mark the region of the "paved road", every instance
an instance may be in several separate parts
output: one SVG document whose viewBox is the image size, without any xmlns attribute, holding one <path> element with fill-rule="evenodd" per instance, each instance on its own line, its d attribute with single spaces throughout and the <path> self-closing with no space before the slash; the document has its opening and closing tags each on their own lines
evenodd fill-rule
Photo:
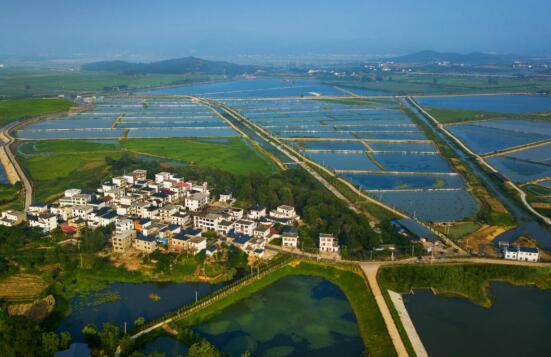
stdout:
<svg viewBox="0 0 551 357">
<path fill-rule="evenodd" d="M 369 285 L 378 307 L 384 320 L 388 332 L 390 336 L 398 356 L 400 357 L 404 356 L 407 357 L 408 353 L 394 320 L 387 305 L 377 281 L 377 272 L 381 265 L 380 263 L 361 263 L 360 265 L 366 276 Z"/>
<path fill-rule="evenodd" d="M 403 326 L 414 350 L 417 357 L 428 357 L 428 354 L 418 334 L 414 324 L 410 316 L 404 303 L 402 295 L 395 292 L 389 290 L 388 293 Z"/>
<path fill-rule="evenodd" d="M 25 194 L 25 201 L 24 199 L 25 210 L 29 208 L 32 203 L 33 191 L 33 187 L 30 181 L 20 166 L 13 153 L 11 147 L 15 142 L 15 138 L 11 135 L 11 131 L 25 123 L 24 121 L 18 121 L 9 124 L 2 128 L 2 134 L 7 140 L 5 147 L 5 151 L 9 160 L 15 169 L 17 175 L 22 183 Z"/>
</svg>

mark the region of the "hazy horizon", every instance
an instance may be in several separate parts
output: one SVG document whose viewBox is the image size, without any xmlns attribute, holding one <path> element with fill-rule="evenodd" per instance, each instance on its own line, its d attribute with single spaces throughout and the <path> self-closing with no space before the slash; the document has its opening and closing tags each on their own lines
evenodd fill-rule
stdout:
<svg viewBox="0 0 551 357">
<path fill-rule="evenodd" d="M 512 53 L 522 55 L 551 55 L 551 23 L 547 18 L 551 10 L 551 4 L 541 0 L 528 0 L 522 3 L 505 0 L 446 2 L 398 0 L 390 4 L 368 0 L 320 1 L 304 1 L 297 3 L 287 0 L 270 3 L 245 0 L 230 3 L 210 0 L 200 2 L 160 0 L 153 3 L 146 1 L 107 1 L 61 0 L 49 3 L 37 0 L 19 1 L 5 0 L 0 17 L 3 27 L 0 44 L 0 56 L 33 56 L 66 57 L 91 56 L 145 60 L 191 56 L 225 59 L 253 56 L 281 57 L 306 56 L 376 56 L 405 54 L 427 49 L 446 52 L 461 52 Z"/>
</svg>

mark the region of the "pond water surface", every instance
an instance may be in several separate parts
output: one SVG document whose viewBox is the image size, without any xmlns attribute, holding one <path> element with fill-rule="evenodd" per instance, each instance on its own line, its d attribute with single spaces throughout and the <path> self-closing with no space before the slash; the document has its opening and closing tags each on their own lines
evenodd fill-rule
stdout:
<svg viewBox="0 0 551 357">
<path fill-rule="evenodd" d="M 466 299 L 457 297 L 439 297 L 427 290 L 420 290 L 411 295 L 404 295 L 405 304 L 429 356 L 551 356 L 551 345 L 548 341 L 551 324 L 551 291 L 529 286 L 520 287 L 502 283 L 494 283 L 489 290 L 494 304 L 488 309 L 472 303 Z"/>
<path fill-rule="evenodd" d="M 129 330 L 133 328 L 133 321 L 139 317 L 144 317 L 146 321 L 163 315 L 195 300 L 196 294 L 200 298 L 220 288 L 223 284 L 193 283 L 113 283 L 104 289 L 86 296 L 76 296 L 70 300 L 71 312 L 58 326 L 57 331 L 69 331 L 75 342 L 84 342 L 84 337 L 81 331 L 86 324 L 94 324 L 99 328 L 104 323 L 109 322 L 123 328 L 126 321 Z M 153 293 L 160 297 L 160 301 L 153 301 L 149 296 Z M 113 296 L 118 296 L 117 300 L 103 303 L 98 303 L 107 300 Z"/>
<path fill-rule="evenodd" d="M 417 98 L 418 102 L 423 106 L 432 107 L 461 109 L 481 111 L 512 113 L 542 112 L 551 110 L 551 96 L 541 95 L 475 95 L 471 96 L 454 96 L 432 97 Z"/>
<path fill-rule="evenodd" d="M 322 278 L 302 276 L 288 276 L 263 289 L 254 295 L 231 306 L 207 322 L 194 329 L 204 336 L 221 350 L 233 356 L 239 356 L 247 350 L 254 356 L 360 356 L 364 348 L 357 326 L 357 322 L 352 309 L 344 294 L 337 286 Z"/>
</svg>

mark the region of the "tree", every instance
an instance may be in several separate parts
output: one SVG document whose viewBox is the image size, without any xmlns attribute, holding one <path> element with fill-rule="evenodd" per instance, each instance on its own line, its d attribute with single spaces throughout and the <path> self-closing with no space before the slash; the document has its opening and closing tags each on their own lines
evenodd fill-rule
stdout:
<svg viewBox="0 0 551 357">
<path fill-rule="evenodd" d="M 104 323 L 102 331 L 99 334 L 100 346 L 106 353 L 110 355 L 114 354 L 119 342 L 121 334 L 120 328 L 110 323 Z"/>
<path fill-rule="evenodd" d="M 80 247 L 83 252 L 91 253 L 95 253 L 103 248 L 106 242 L 105 238 L 103 234 L 100 230 L 94 230 L 86 228 L 82 230 L 81 239 L 81 243 Z"/>
<path fill-rule="evenodd" d="M 59 349 L 62 350 L 66 349 L 70 346 L 72 338 L 70 333 L 68 332 L 63 332 L 60 334 Z"/>
<path fill-rule="evenodd" d="M 205 340 L 200 341 L 200 342 L 193 344 L 190 348 L 187 353 L 187 357 L 211 357 L 219 355 L 218 351 L 211 344 Z"/>
<path fill-rule="evenodd" d="M 134 322 L 134 326 L 137 327 L 138 327 L 142 326 L 145 322 L 145 318 L 140 316 L 141 317 L 136 318 Z"/>
<path fill-rule="evenodd" d="M 42 335 L 42 346 L 43 352 L 47 355 L 52 355 L 57 351 L 58 351 L 60 344 L 60 339 L 58 335 L 54 332 L 43 332 Z"/>
<path fill-rule="evenodd" d="M 86 343 L 92 347 L 99 347 L 100 342 L 99 337 L 99 331 L 95 325 L 89 324 L 84 327 L 82 331 L 85 337 Z"/>
</svg>

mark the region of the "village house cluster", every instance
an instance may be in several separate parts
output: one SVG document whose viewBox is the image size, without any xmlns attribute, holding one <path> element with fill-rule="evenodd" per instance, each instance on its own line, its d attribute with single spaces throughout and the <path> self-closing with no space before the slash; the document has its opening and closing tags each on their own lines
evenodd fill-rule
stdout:
<svg viewBox="0 0 551 357">
<path fill-rule="evenodd" d="M 76 234 L 84 227 L 96 228 L 112 225 L 116 228 L 111 239 L 113 252 L 124 253 L 132 249 L 148 253 L 160 248 L 172 251 L 196 254 L 205 250 L 209 256 L 216 252 L 221 242 L 234 245 L 250 255 L 262 258 L 267 243 L 273 238 L 280 238 L 285 249 L 298 249 L 299 235 L 296 226 L 299 217 L 293 206 L 282 205 L 270 210 L 263 206 L 256 204 L 247 210 L 234 206 L 235 200 L 230 192 L 220 194 L 218 200 L 212 198 L 207 182 L 199 183 L 189 182 L 169 172 L 157 172 L 152 179 L 148 179 L 146 170 L 135 170 L 128 174 L 115 177 L 103 183 L 95 193 L 84 193 L 79 189 L 67 189 L 61 198 L 51 204 L 34 203 L 25 213 L 12 210 L 1 212 L 0 225 L 14 226 L 26 220 L 29 226 L 41 228 L 46 233 L 59 227 L 63 232 Z M 320 237 L 320 252 L 339 253 L 339 248 L 336 237 L 322 233 Z M 217 239 L 208 241 L 203 232 L 213 232 Z"/>
</svg>

